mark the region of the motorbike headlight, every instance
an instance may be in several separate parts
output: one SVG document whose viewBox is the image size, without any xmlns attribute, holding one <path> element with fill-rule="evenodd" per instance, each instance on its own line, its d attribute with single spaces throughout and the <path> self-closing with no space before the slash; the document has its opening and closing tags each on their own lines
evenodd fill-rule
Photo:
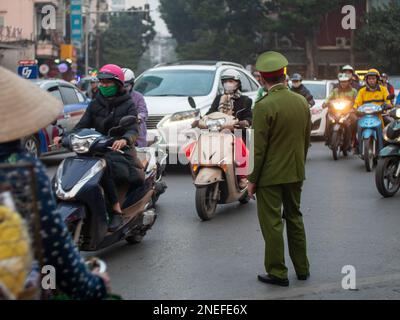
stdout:
<svg viewBox="0 0 400 320">
<path fill-rule="evenodd" d="M 339 101 L 341 102 L 335 102 L 332 104 L 334 109 L 338 111 L 342 111 L 343 110 L 347 107 L 347 103 L 343 101 Z"/>
<path fill-rule="evenodd" d="M 226 119 L 224 118 L 220 118 L 218 119 L 210 119 L 206 121 L 206 124 L 208 128 L 220 127 L 221 126 L 225 124 L 226 123 Z"/>
<path fill-rule="evenodd" d="M 90 147 L 93 142 L 98 138 L 96 137 L 86 137 L 72 136 L 71 138 L 71 142 L 72 150 L 78 154 L 80 154 L 89 152 Z"/>
<path fill-rule="evenodd" d="M 183 121 L 184 120 L 192 119 L 196 118 L 199 114 L 199 111 L 197 110 L 189 110 L 191 111 L 178 112 L 173 114 L 169 120 L 171 122 Z"/>
</svg>

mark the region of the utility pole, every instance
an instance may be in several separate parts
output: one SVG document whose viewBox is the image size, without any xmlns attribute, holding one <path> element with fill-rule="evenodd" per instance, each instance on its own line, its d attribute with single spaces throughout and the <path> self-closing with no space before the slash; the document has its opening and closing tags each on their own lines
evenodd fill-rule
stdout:
<svg viewBox="0 0 400 320">
<path fill-rule="evenodd" d="M 100 13 L 99 15 L 100 9 L 100 0 L 97 0 L 96 11 L 97 11 L 96 16 L 96 24 L 95 28 L 96 38 L 96 52 L 95 67 L 98 68 L 99 68 L 100 64 L 100 30 L 99 26 L 100 22 Z"/>
<path fill-rule="evenodd" d="M 89 0 L 86 0 L 86 6 L 85 4 L 86 9 L 85 16 L 85 76 L 89 75 L 88 74 L 89 64 L 89 57 L 88 53 L 89 49 L 89 43 L 88 45 L 89 39 L 89 34 L 90 14 L 90 4 Z"/>
</svg>

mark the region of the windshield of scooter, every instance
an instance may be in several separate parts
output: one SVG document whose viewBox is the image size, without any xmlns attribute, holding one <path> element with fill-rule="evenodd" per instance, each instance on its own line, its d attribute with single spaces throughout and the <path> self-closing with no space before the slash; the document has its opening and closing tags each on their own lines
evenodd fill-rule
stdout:
<svg viewBox="0 0 400 320">
<path fill-rule="evenodd" d="M 382 106 L 376 105 L 372 103 L 368 103 L 361 106 L 357 109 L 358 113 L 365 114 L 374 114 L 381 113 L 383 110 Z"/>
</svg>

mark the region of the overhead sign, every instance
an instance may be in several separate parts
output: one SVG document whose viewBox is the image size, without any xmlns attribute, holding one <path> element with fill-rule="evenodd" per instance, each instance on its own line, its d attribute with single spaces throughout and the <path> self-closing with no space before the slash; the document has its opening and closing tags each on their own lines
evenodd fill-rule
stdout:
<svg viewBox="0 0 400 320">
<path fill-rule="evenodd" d="M 71 41 L 74 46 L 78 49 L 82 49 L 82 37 L 83 33 L 82 26 L 82 0 L 71 0 L 70 11 L 71 11 L 70 15 L 71 35 Z"/>
<path fill-rule="evenodd" d="M 18 74 L 23 77 L 27 79 L 37 79 L 39 75 L 39 72 L 38 67 L 35 63 L 35 65 L 20 65 L 18 68 Z"/>
</svg>

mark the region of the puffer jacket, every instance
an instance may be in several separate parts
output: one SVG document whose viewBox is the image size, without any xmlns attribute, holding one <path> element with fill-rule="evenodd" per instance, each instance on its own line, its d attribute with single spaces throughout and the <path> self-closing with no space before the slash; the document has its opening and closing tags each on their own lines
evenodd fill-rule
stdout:
<svg viewBox="0 0 400 320">
<path fill-rule="evenodd" d="M 93 128 L 100 133 L 107 135 L 110 129 L 119 125 L 120 120 L 125 116 L 132 115 L 137 117 L 138 115 L 137 109 L 130 95 L 124 92 L 110 99 L 104 97 L 100 94 L 97 95 L 95 99 L 91 101 L 84 114 L 73 130 L 74 131 L 85 128 Z M 121 138 L 127 139 L 128 145 L 133 145 L 135 142 L 139 132 L 138 128 L 138 124 L 135 124 L 126 130 L 125 134 Z"/>
<path fill-rule="evenodd" d="M 306 98 L 306 99 L 311 107 L 315 105 L 315 102 L 313 97 L 310 91 L 302 84 L 297 88 L 293 87 L 291 87 L 291 91 L 301 95 Z"/>
</svg>

